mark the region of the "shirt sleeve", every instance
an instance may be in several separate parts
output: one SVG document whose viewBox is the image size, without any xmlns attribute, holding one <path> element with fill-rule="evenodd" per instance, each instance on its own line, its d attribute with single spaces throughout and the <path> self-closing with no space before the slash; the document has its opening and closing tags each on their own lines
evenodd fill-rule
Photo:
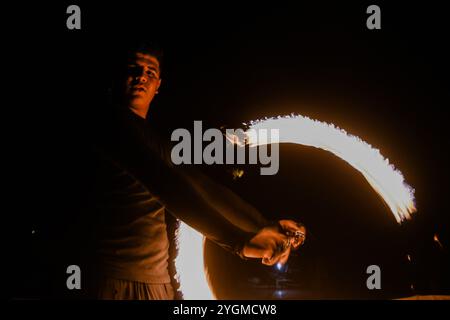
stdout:
<svg viewBox="0 0 450 320">
<path fill-rule="evenodd" d="M 259 229 L 268 224 L 261 214 L 228 189 L 214 182 L 191 166 L 172 166 L 168 153 L 167 147 L 162 144 L 160 139 L 153 136 L 147 136 L 141 128 L 133 123 L 124 122 L 117 128 L 116 137 L 108 152 L 112 159 L 124 167 L 149 189 L 149 190 L 172 214 L 227 250 L 232 252 L 242 257 L 241 251 L 243 246 Z"/>
</svg>

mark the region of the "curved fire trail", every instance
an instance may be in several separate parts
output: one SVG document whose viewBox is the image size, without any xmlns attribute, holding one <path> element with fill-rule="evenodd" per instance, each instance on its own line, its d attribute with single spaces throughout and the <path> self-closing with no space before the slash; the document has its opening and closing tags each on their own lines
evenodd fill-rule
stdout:
<svg viewBox="0 0 450 320">
<path fill-rule="evenodd" d="M 279 143 L 292 143 L 319 148 L 332 153 L 345 161 L 361 173 L 373 188 L 381 197 L 389 207 L 398 223 L 411 218 L 411 214 L 416 211 L 414 200 L 414 191 L 405 181 L 402 173 L 398 170 L 383 157 L 378 149 L 376 149 L 356 136 L 349 134 L 345 131 L 333 125 L 308 118 L 300 115 L 295 116 L 288 116 L 254 121 L 250 123 L 249 128 L 246 132 L 246 142 L 251 146 L 263 145 L 268 143 L 267 139 L 262 139 L 265 135 L 257 137 L 251 131 L 263 129 L 269 130 L 274 129 L 279 129 Z"/>
<path fill-rule="evenodd" d="M 358 137 L 349 134 L 344 130 L 330 124 L 299 115 L 293 116 L 283 116 L 250 122 L 246 131 L 244 143 L 252 147 L 260 146 L 270 143 L 292 143 L 319 148 L 330 152 L 342 159 L 361 173 L 372 187 L 380 196 L 390 209 L 398 223 L 411 218 L 411 214 L 416 211 L 414 195 L 414 191 L 405 181 L 402 173 L 389 163 L 388 159 L 384 158 L 379 151 Z M 179 232 L 179 256 L 176 262 L 177 269 L 180 277 L 181 289 L 186 299 L 210 299 L 212 295 L 208 287 L 203 268 L 203 237 L 194 230 L 182 223 Z M 268 141 L 267 136 L 254 134 L 262 128 L 269 132 L 273 129 L 279 130 L 279 136 L 277 141 Z M 233 139 L 236 143 L 243 143 Z"/>
</svg>

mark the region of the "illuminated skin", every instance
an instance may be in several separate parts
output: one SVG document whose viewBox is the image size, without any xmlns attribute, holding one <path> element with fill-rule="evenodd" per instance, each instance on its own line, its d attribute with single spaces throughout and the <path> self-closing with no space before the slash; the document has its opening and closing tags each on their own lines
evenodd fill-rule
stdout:
<svg viewBox="0 0 450 320">
<path fill-rule="evenodd" d="M 154 57 L 148 54 L 139 53 L 136 53 L 134 61 L 128 64 L 128 72 L 126 81 L 125 92 L 126 99 L 128 106 L 134 113 L 143 118 L 146 118 L 151 102 L 158 91 L 161 84 L 160 71 L 160 66 L 158 60 Z"/>
<path fill-rule="evenodd" d="M 279 264 L 284 265 L 288 260 L 291 250 L 296 250 L 303 244 L 306 236 L 306 230 L 304 226 L 291 220 L 280 220 L 278 222 L 279 226 L 272 226 L 263 228 L 243 247 L 243 255 L 249 258 L 258 258 L 262 259 L 262 264 L 269 265 Z M 304 237 L 296 238 L 292 236 L 288 236 L 288 234 L 295 234 L 295 232 L 299 232 L 304 235 Z M 281 233 L 279 228 L 279 227 L 281 227 Z"/>
<path fill-rule="evenodd" d="M 273 265 L 279 263 L 283 265 L 287 262 L 291 251 L 296 249 L 303 244 L 304 238 L 299 240 L 287 235 L 292 234 L 298 231 L 306 235 L 305 227 L 291 220 L 280 220 L 277 226 L 271 226 L 260 229 L 243 247 L 242 253 L 245 257 L 261 259 L 262 263 L 268 265 Z M 125 102 L 130 110 L 142 118 L 146 119 L 151 102 L 157 93 L 161 84 L 160 71 L 160 65 L 158 59 L 151 55 L 137 52 L 133 61 L 128 64 L 127 69 L 127 76 L 125 84 Z"/>
</svg>

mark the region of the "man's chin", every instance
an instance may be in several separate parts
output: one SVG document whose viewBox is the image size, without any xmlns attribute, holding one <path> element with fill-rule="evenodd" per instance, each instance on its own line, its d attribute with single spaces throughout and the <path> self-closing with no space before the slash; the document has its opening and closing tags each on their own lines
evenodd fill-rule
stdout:
<svg viewBox="0 0 450 320">
<path fill-rule="evenodd" d="M 129 95 L 131 99 L 142 98 L 140 99 L 144 98 L 146 93 L 143 91 L 142 91 L 135 90 L 130 93 L 129 94 Z"/>
<path fill-rule="evenodd" d="M 145 99 L 143 99 L 139 97 L 138 97 L 133 99 L 134 98 L 129 99 L 128 104 L 129 107 L 134 110 L 144 110 L 148 109 L 149 105 L 149 102 Z"/>
<path fill-rule="evenodd" d="M 148 103 L 144 96 L 143 95 L 138 93 L 139 94 L 134 94 L 130 95 L 129 99 L 129 104 L 132 105 L 144 105 Z"/>
</svg>

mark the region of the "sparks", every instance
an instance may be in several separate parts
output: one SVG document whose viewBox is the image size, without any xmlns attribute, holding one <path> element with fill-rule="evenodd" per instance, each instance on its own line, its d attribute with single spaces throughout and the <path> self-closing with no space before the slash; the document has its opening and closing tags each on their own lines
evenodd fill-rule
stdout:
<svg viewBox="0 0 450 320">
<path fill-rule="evenodd" d="M 394 167 L 389 161 L 381 155 L 380 151 L 356 136 L 349 134 L 335 125 L 315 120 L 299 115 L 295 115 L 252 121 L 246 133 L 246 143 L 253 147 L 265 144 L 269 141 L 257 137 L 252 133 L 256 130 L 265 129 L 279 129 L 279 143 L 292 143 L 319 148 L 332 153 L 345 161 L 362 174 L 372 187 L 381 197 L 390 209 L 398 223 L 411 218 L 411 214 L 416 211 L 414 195 L 414 189 L 407 184 L 401 172 Z"/>
<path fill-rule="evenodd" d="M 436 234 L 434 234 L 433 240 L 438 244 L 441 249 L 443 249 L 443 246 L 439 239 L 438 235 Z"/>
<path fill-rule="evenodd" d="M 234 143 L 240 145 L 247 144 L 251 147 L 267 144 L 270 142 L 260 138 L 259 142 L 257 136 L 253 134 L 255 130 L 264 129 L 279 129 L 279 140 L 269 143 L 292 143 L 319 148 L 330 152 L 342 159 L 361 173 L 372 187 L 381 197 L 390 209 L 398 223 L 411 218 L 411 214 L 416 211 L 414 195 L 414 189 L 407 184 L 401 172 L 394 167 L 379 151 L 358 137 L 350 134 L 334 125 L 312 119 L 299 115 L 292 115 L 249 122 L 245 142 L 238 141 L 236 137 L 226 137 Z M 203 235 L 181 222 L 179 232 L 179 254 L 176 260 L 176 265 L 180 280 L 181 288 L 185 299 L 214 299 L 209 287 L 204 270 L 203 245 Z"/>
</svg>

